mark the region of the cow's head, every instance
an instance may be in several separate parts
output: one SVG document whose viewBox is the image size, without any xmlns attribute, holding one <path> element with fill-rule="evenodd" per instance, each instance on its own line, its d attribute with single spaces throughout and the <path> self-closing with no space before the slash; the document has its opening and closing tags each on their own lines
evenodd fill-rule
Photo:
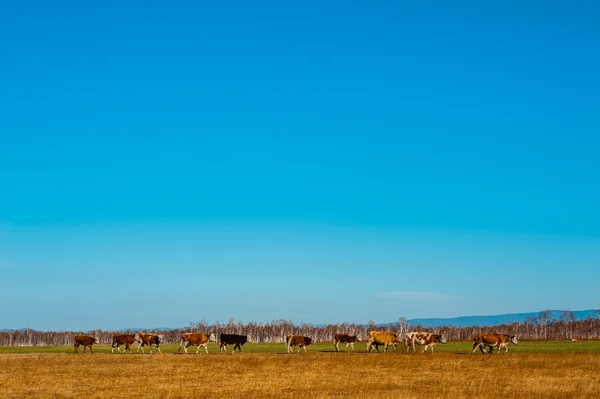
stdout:
<svg viewBox="0 0 600 399">
<path fill-rule="evenodd" d="M 247 342 L 249 343 L 253 343 L 252 339 L 250 335 L 247 335 Z"/>
<path fill-rule="evenodd" d="M 363 341 L 362 340 L 360 334 L 355 336 L 357 337 L 355 338 L 357 342 Z"/>
<path fill-rule="evenodd" d="M 209 337 L 209 342 L 214 342 L 218 341 L 216 339 L 216 337 L 214 333 L 211 333 Z"/>
<path fill-rule="evenodd" d="M 510 338 L 510 342 L 516 345 L 518 344 L 518 340 L 516 335 L 512 335 Z"/>
<path fill-rule="evenodd" d="M 98 337 L 94 337 L 94 344 L 99 344 L 100 340 Z"/>
<path fill-rule="evenodd" d="M 404 340 L 401 335 L 402 334 L 395 334 L 395 342 L 399 342 L 400 343 L 404 342 Z"/>
<path fill-rule="evenodd" d="M 157 335 L 157 341 L 158 343 L 162 343 L 163 341 L 163 337 L 165 337 L 161 334 L 159 335 Z"/>
<path fill-rule="evenodd" d="M 439 336 L 438 341 L 439 342 L 443 344 L 446 344 L 447 342 L 447 340 L 444 334 L 443 334 Z"/>
</svg>

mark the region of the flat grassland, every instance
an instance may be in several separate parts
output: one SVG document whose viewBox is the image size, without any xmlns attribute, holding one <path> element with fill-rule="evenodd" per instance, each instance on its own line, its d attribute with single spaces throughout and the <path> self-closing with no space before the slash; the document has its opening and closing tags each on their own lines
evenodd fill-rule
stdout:
<svg viewBox="0 0 600 399">
<path fill-rule="evenodd" d="M 600 342 L 523 342 L 516 346 L 511 345 L 507 355 L 470 355 L 471 344 L 462 342 L 435 346 L 435 353 L 406 355 L 401 345 L 399 353 L 364 353 L 365 344 L 357 345 L 357 353 L 334 353 L 332 344 L 321 343 L 310 347 L 308 353 L 286 354 L 283 344 L 245 344 L 243 354 L 218 355 L 218 344 L 210 344 L 208 354 L 175 354 L 179 345 L 163 345 L 163 355 L 112 355 L 108 345 L 97 345 L 94 354 L 72 354 L 72 347 L 0 347 L 0 397 L 107 398 L 145 397 L 152 398 L 197 398 L 210 397 L 233 398 L 325 398 L 338 397 L 395 398 L 600 398 Z"/>
</svg>

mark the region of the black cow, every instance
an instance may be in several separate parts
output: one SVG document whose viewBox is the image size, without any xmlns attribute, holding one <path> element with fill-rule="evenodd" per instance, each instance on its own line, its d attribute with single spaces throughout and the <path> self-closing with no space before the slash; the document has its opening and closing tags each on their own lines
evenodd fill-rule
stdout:
<svg viewBox="0 0 600 399">
<path fill-rule="evenodd" d="M 232 352 L 233 354 L 237 347 L 241 353 L 242 352 L 241 345 L 252 342 L 251 337 L 246 335 L 226 334 L 222 333 L 220 336 L 220 353 L 223 353 L 223 350 L 227 351 L 226 346 L 230 344 L 234 345 Z"/>
</svg>

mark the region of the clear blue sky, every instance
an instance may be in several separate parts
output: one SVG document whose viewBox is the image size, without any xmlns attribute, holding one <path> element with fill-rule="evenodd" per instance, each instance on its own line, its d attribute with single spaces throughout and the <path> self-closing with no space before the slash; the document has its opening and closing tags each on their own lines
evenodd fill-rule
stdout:
<svg viewBox="0 0 600 399">
<path fill-rule="evenodd" d="M 70 329 L 181 326 L 193 321 L 290 319 L 297 322 L 393 321 L 400 317 L 439 317 L 533 311 L 545 308 L 597 309 L 600 274 L 600 6 L 595 2 L 452 2 L 341 1 L 245 2 L 83 2 L 2 1 L 0 13 L 0 328 Z"/>
</svg>

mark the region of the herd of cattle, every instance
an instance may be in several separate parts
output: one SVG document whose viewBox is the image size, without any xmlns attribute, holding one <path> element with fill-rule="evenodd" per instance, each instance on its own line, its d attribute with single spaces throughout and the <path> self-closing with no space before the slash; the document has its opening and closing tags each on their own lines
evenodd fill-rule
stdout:
<svg viewBox="0 0 600 399">
<path fill-rule="evenodd" d="M 367 344 L 367 353 L 374 349 L 380 352 L 379 347 L 383 346 L 385 353 L 391 347 L 397 352 L 397 343 L 404 343 L 407 353 L 412 349 L 416 353 L 416 345 L 424 346 L 421 353 L 425 353 L 429 348 L 433 354 L 433 347 L 438 343 L 447 344 L 446 336 L 425 332 L 409 332 L 403 337 L 399 334 L 373 331 L 369 333 Z M 163 335 L 142 333 L 128 334 L 117 333 L 113 335 L 111 349 L 112 353 L 116 348 L 119 353 L 131 352 L 131 345 L 138 342 L 137 352 L 145 353 L 144 347 L 148 346 L 152 354 L 154 346 L 160 354 L 160 345 L 163 340 Z M 493 348 L 497 347 L 499 352 L 503 347 L 507 353 L 509 343 L 518 344 L 517 336 L 493 333 L 479 334 L 473 337 L 473 354 L 479 348 L 482 353 L 493 353 Z M 182 348 L 187 355 L 187 347 L 196 346 L 196 355 L 202 346 L 208 354 L 208 343 L 217 342 L 215 334 L 191 333 L 183 333 L 178 353 Z M 252 342 L 251 337 L 246 335 L 228 334 L 220 334 L 220 353 L 227 352 L 227 345 L 233 345 L 232 354 L 237 349 L 242 353 L 242 345 Z M 286 350 L 292 352 L 294 346 L 298 346 L 298 353 L 302 348 L 306 352 L 308 346 L 314 343 L 310 337 L 290 334 L 285 337 Z M 334 345 L 336 352 L 339 352 L 339 343 L 346 343 L 345 352 L 350 346 L 354 352 L 354 344 L 361 341 L 360 335 L 334 334 Z M 92 345 L 99 343 L 99 338 L 85 335 L 76 335 L 74 339 L 74 352 L 78 353 L 79 346 L 84 346 L 84 353 L 88 346 L 93 354 Z M 120 345 L 125 345 L 125 351 L 121 351 Z"/>
</svg>

